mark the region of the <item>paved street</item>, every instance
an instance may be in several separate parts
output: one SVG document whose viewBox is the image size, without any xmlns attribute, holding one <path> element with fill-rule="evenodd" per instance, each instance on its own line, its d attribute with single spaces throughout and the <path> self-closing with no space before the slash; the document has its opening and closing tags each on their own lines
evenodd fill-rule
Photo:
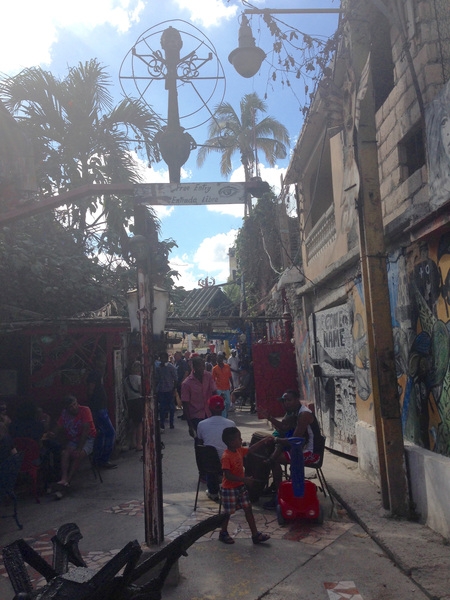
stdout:
<svg viewBox="0 0 450 600">
<path fill-rule="evenodd" d="M 304 521 L 296 521 L 282 527 L 278 525 L 275 513 L 261 510 L 263 499 L 254 506 L 258 529 L 271 534 L 270 543 L 255 547 L 241 510 L 232 518 L 229 530 L 237 542 L 230 547 L 219 543 L 215 532 L 199 541 L 190 549 L 188 557 L 180 559 L 180 581 L 178 586 L 166 588 L 162 597 L 172 600 L 176 598 L 210 600 L 233 598 L 252 600 L 263 597 L 275 600 L 283 598 L 333 599 L 350 598 L 368 600 L 409 599 L 421 600 L 429 597 L 408 577 L 402 573 L 363 529 L 350 519 L 346 511 L 338 504 L 331 517 L 329 500 L 319 496 L 325 510 L 325 523 L 320 525 Z M 104 483 L 95 480 L 92 472 L 87 466 L 73 483 L 67 496 L 59 502 L 46 495 L 38 505 L 32 499 L 22 495 L 19 505 L 19 515 L 24 525 L 21 533 L 11 518 L 1 520 L 0 546 L 20 537 L 28 539 L 39 552 L 48 558 L 51 554 L 50 539 L 57 527 L 66 522 L 77 522 L 83 535 L 80 546 L 83 555 L 90 566 L 101 566 L 130 540 L 144 541 L 142 466 L 139 453 L 128 451 L 118 458 L 119 469 L 103 473 Z M 205 486 L 201 487 L 198 511 L 193 513 L 197 474 L 192 442 L 184 422 L 177 420 L 175 430 L 167 430 L 163 437 L 165 445 L 163 463 L 165 536 L 170 540 L 193 524 L 217 511 L 217 505 L 205 498 Z M 235 413 L 233 417 L 247 442 L 255 430 L 268 430 L 265 422 L 244 410 Z M 13 594 L 3 568 L 0 572 L 0 599 L 8 600 Z"/>
</svg>

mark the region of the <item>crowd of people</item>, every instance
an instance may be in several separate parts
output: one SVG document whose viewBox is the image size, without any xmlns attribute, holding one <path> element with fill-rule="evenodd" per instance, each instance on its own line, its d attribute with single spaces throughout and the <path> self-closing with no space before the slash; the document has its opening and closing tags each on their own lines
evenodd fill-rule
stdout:
<svg viewBox="0 0 450 600">
<path fill-rule="evenodd" d="M 170 428 L 175 428 L 176 407 L 183 408 L 179 418 L 186 421 L 187 430 L 195 443 L 215 447 L 222 464 L 222 478 L 215 474 L 205 474 L 208 499 L 218 502 L 220 493 L 225 514 L 230 515 L 239 508 L 243 509 L 251 530 L 254 543 L 264 542 L 268 538 L 256 530 L 247 487 L 253 485 L 253 479 L 244 473 L 244 456 L 264 445 L 268 457 L 265 461 L 270 467 L 273 475 L 272 498 L 262 506 L 273 511 L 277 506 L 276 494 L 282 478 L 282 467 L 290 462 L 289 437 L 303 437 L 306 441 L 303 451 L 305 465 L 314 465 L 320 458 L 316 446 L 320 431 L 313 411 L 302 402 L 296 390 L 287 390 L 280 399 L 286 413 L 281 420 L 259 407 L 259 412 L 274 428 L 274 432 L 244 449 L 236 423 L 229 417 L 238 402 L 249 400 L 251 412 L 255 412 L 255 393 L 251 362 L 244 355 L 238 356 L 237 349 L 232 349 L 227 361 L 225 354 L 209 352 L 202 354 L 176 351 L 172 356 L 162 351 L 155 364 L 155 385 L 160 431 L 164 432 L 167 422 Z M 43 465 L 47 470 L 45 477 L 47 482 L 54 482 L 58 490 L 69 487 L 83 460 L 89 457 L 98 468 L 111 469 L 117 468 L 117 464 L 110 461 L 115 442 L 115 431 L 108 413 L 106 392 L 103 380 L 106 364 L 102 356 L 97 358 L 86 378 L 86 402 L 81 404 L 75 396 L 70 395 L 62 399 L 59 416 L 53 426 L 49 415 L 29 400 L 18 405 L 12 418 L 8 415 L 6 403 L 0 401 L 0 463 L 16 452 L 14 439 L 27 438 L 40 444 Z M 144 401 L 141 380 L 141 363 L 134 361 L 123 382 L 129 428 L 130 448 L 142 453 Z M 228 533 L 226 519 L 218 539 L 227 544 L 235 543 Z"/>
</svg>

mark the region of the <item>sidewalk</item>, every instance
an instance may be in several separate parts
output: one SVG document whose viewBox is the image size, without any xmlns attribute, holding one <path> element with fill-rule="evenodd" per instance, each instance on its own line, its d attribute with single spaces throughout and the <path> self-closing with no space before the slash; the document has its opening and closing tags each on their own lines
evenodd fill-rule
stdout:
<svg viewBox="0 0 450 600">
<path fill-rule="evenodd" d="M 380 490 L 360 474 L 357 463 L 334 454 L 327 451 L 324 462 L 323 470 L 329 485 L 338 501 L 372 538 L 390 557 L 399 568 L 407 575 L 432 599 L 450 600 L 450 543 L 441 536 L 427 527 L 415 522 L 392 518 L 382 507 Z"/>
<path fill-rule="evenodd" d="M 377 487 L 359 475 L 357 463 L 327 452 L 323 468 L 327 481 L 343 508 L 338 504 L 330 518 L 331 501 L 318 494 L 325 511 L 325 523 L 321 526 L 303 521 L 279 527 L 275 512 L 262 510 L 263 497 L 253 506 L 258 529 L 271 534 L 270 547 L 252 545 L 248 528 L 241 510 L 231 519 L 229 531 L 238 540 L 234 546 L 229 547 L 217 542 L 218 533 L 214 532 L 191 548 L 188 557 L 180 560 L 181 586 L 164 589 L 163 598 L 169 600 L 192 597 L 221 599 L 225 597 L 252 600 L 266 596 L 274 599 L 291 597 L 283 587 L 285 581 L 303 575 L 301 569 L 314 557 L 326 556 L 330 565 L 335 561 L 336 572 L 343 574 L 345 565 L 346 579 L 359 578 L 366 568 L 368 559 L 362 546 L 366 534 L 350 520 L 349 513 L 411 580 L 411 598 L 450 600 L 450 548 L 439 535 L 419 524 L 391 519 L 382 508 Z M 99 568 L 132 539 L 144 542 L 142 463 L 139 453 L 127 452 L 118 457 L 118 470 L 105 472 L 103 485 L 95 481 L 89 469 L 75 482 L 68 496 L 58 503 L 45 495 L 37 505 L 29 496 L 20 498 L 19 513 L 25 528 L 20 532 L 10 518 L 0 521 L 0 547 L 24 536 L 49 561 L 51 557 L 50 539 L 57 527 L 68 522 L 77 522 L 83 536 L 79 547 L 89 566 Z M 175 430 L 167 430 L 163 438 L 165 445 L 163 462 L 164 516 L 165 534 L 167 541 L 174 538 L 198 521 L 217 512 L 217 505 L 206 498 L 204 485 L 200 489 L 198 512 L 193 512 L 197 475 L 192 441 L 183 422 L 177 421 Z M 269 430 L 265 421 L 260 421 L 245 409 L 230 415 L 241 430 L 244 441 L 250 441 L 253 431 Z M 324 589 L 316 593 L 313 587 L 318 581 L 312 577 L 302 583 L 303 598 L 324 598 Z M 7 577 L 0 564 L 0 598 L 7 600 L 13 596 Z M 231 576 L 236 589 L 226 595 L 217 595 L 218 577 L 226 587 Z M 383 574 L 394 588 L 398 572 L 389 564 L 384 564 L 389 573 Z M 337 549 L 345 538 L 352 554 L 344 561 Z M 196 584 L 200 581 L 208 593 L 199 596 Z M 392 600 L 395 595 L 382 597 Z"/>
</svg>

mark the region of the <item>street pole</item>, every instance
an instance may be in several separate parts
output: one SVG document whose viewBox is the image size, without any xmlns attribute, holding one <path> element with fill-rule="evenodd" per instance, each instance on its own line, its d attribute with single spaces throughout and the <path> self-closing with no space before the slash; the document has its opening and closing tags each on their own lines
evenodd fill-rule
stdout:
<svg viewBox="0 0 450 600">
<path fill-rule="evenodd" d="M 138 311 L 140 323 L 141 350 L 142 390 L 144 401 L 143 445 L 144 453 L 143 469 L 144 489 L 145 541 L 148 546 L 161 544 L 164 538 L 162 483 L 162 464 L 161 445 L 157 401 L 155 392 L 154 373 L 153 312 L 154 308 L 153 297 L 153 279 L 152 260 L 157 244 L 157 231 L 149 225 L 150 221 L 145 205 L 135 204 L 135 233 L 144 237 L 147 243 L 141 259 L 137 260 L 138 282 Z"/>
<path fill-rule="evenodd" d="M 377 137 L 372 79 L 369 67 L 366 93 L 360 103 L 360 116 L 355 138 L 356 158 L 361 182 L 358 199 L 358 206 L 361 264 L 367 327 L 369 356 L 380 473 L 380 482 L 383 506 L 397 516 L 409 516 L 409 497 L 395 360 L 387 271 L 387 264 L 379 176 Z M 367 12 L 357 16 L 355 7 L 350 28 L 351 55 L 356 76 L 359 81 L 369 55 L 370 32 L 368 27 Z"/>
</svg>

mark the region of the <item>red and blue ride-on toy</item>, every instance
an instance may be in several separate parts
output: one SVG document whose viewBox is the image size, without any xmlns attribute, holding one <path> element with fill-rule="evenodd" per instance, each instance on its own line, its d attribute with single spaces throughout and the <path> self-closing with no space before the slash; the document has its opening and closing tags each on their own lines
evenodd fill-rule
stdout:
<svg viewBox="0 0 450 600">
<path fill-rule="evenodd" d="M 282 482 L 279 487 L 277 497 L 278 502 L 277 507 L 277 517 L 279 525 L 284 525 L 288 520 L 303 519 L 313 520 L 319 524 L 323 524 L 323 510 L 319 502 L 317 495 L 317 486 L 309 480 L 305 481 L 304 474 L 303 449 L 304 438 L 290 438 L 291 470 L 291 480 Z"/>
</svg>

